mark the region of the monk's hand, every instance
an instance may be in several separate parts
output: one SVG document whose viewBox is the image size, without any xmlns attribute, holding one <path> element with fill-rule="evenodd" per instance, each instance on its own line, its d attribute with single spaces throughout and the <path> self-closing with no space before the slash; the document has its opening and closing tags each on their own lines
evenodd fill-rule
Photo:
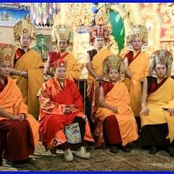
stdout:
<svg viewBox="0 0 174 174">
<path fill-rule="evenodd" d="M 10 118 L 12 119 L 10 120 L 19 121 L 23 121 L 25 119 L 25 115 L 23 114 L 19 114 Z"/>
<path fill-rule="evenodd" d="M 132 76 L 131 72 L 127 69 L 126 71 L 126 75 L 125 73 L 126 77 L 128 77 L 130 80 L 132 77 Z"/>
<path fill-rule="evenodd" d="M 100 76 L 99 76 L 95 78 L 96 81 L 100 83 L 102 82 L 103 78 Z"/>
<path fill-rule="evenodd" d="M 118 113 L 118 109 L 115 105 L 113 108 L 112 106 L 112 110 L 114 113 Z"/>
<path fill-rule="evenodd" d="M 78 107 L 74 104 L 70 105 L 69 105 L 71 109 L 72 112 L 72 108 L 73 109 Z"/>
<path fill-rule="evenodd" d="M 28 78 L 28 74 L 27 71 L 21 71 L 21 76 L 27 78 Z"/>
<path fill-rule="evenodd" d="M 23 121 L 25 119 L 25 115 L 23 114 L 19 114 L 20 120 L 21 121 Z"/>
<path fill-rule="evenodd" d="M 67 105 L 65 106 L 65 110 L 64 114 L 68 114 L 72 113 L 71 108 L 71 106 Z"/>
<path fill-rule="evenodd" d="M 174 109 L 169 108 L 167 111 L 170 115 L 170 116 L 174 116 Z"/>
<path fill-rule="evenodd" d="M 147 107 L 143 107 L 140 113 L 140 115 L 145 115 L 145 116 L 149 115 L 149 109 Z"/>
<path fill-rule="evenodd" d="M 132 74 L 129 72 L 128 78 L 131 79 L 132 79 Z"/>
</svg>

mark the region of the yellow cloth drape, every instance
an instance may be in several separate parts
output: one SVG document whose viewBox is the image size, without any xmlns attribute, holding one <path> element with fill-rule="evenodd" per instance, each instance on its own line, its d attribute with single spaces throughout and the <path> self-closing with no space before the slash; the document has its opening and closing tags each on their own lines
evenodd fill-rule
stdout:
<svg viewBox="0 0 174 174">
<path fill-rule="evenodd" d="M 169 132 L 168 136 L 165 138 L 169 138 L 171 142 L 173 141 L 174 137 L 174 116 L 170 116 L 168 112 L 162 109 L 165 108 L 170 108 L 174 109 L 174 80 L 170 78 L 168 78 L 164 84 L 157 90 L 149 95 L 147 99 L 147 106 L 149 110 L 150 111 L 148 116 L 145 116 L 141 115 L 141 121 L 142 127 L 146 125 L 156 125 L 160 124 L 167 123 Z"/>
<path fill-rule="evenodd" d="M 16 63 L 14 67 L 16 69 L 22 71 L 27 71 L 28 73 L 28 78 L 21 77 L 21 76 L 14 75 L 11 77 L 17 79 L 17 84 L 19 87 L 22 93 L 24 100 L 24 102 L 28 105 L 29 111 L 29 113 L 33 115 L 36 119 L 38 118 L 39 110 L 39 103 L 37 99 L 37 94 L 41 86 L 44 81 L 44 74 L 43 63 L 41 58 L 39 54 L 35 51 L 31 49 L 23 55 L 21 57 Z"/>
<path fill-rule="evenodd" d="M 136 121 L 135 120 L 130 104 L 130 96 L 126 86 L 123 82 L 117 82 L 110 92 L 107 93 L 105 97 L 105 102 L 110 105 L 118 108 L 118 113 L 116 114 L 112 111 L 106 108 L 100 107 L 98 109 L 96 113 L 96 118 L 97 118 L 102 121 L 106 120 L 104 119 L 111 115 L 115 115 L 115 116 L 118 121 L 118 123 L 122 140 L 122 145 L 124 146 L 129 143 L 136 140 L 138 138 Z"/>
<path fill-rule="evenodd" d="M 110 52 L 110 50 L 104 48 L 98 52 L 93 58 L 91 62 L 92 66 L 92 67 L 96 73 L 96 74 L 100 76 L 101 74 L 102 76 L 102 64 L 105 59 L 106 58 L 111 55 L 113 54 Z M 89 73 L 88 76 L 88 80 L 87 78 L 88 86 L 89 86 L 91 85 L 94 80 L 94 79 Z"/>
<path fill-rule="evenodd" d="M 67 79 L 73 80 L 74 82 L 74 79 L 77 80 L 80 78 L 81 72 L 81 67 L 80 65 L 75 58 L 72 53 L 70 53 L 63 59 L 66 60 L 67 64 L 67 73 L 66 71 L 67 75 Z"/>
<path fill-rule="evenodd" d="M 39 124 L 32 115 L 28 114 L 28 108 L 24 102 L 23 101 L 22 95 L 20 90 L 16 84 L 14 80 L 9 77 L 8 80 L 8 82 L 4 89 L 0 94 L 0 107 L 7 112 L 10 113 L 15 116 L 21 113 L 26 114 L 26 118 L 28 121 L 30 125 L 32 131 L 34 143 L 36 147 L 37 143 L 38 145 L 39 137 L 39 131 L 38 133 L 39 128 Z M 7 118 L 1 117 L 0 115 L 0 120 L 4 119 L 8 119 Z"/>
<path fill-rule="evenodd" d="M 142 87 L 142 83 L 148 74 L 149 70 L 149 57 L 147 53 L 145 52 L 141 52 L 133 61 L 128 67 L 128 70 L 131 72 L 132 76 L 131 80 L 128 78 L 127 77 L 124 81 L 127 86 L 130 93 L 131 105 L 133 111 L 135 116 L 139 116 L 139 114 L 141 109 L 141 105 Z"/>
</svg>

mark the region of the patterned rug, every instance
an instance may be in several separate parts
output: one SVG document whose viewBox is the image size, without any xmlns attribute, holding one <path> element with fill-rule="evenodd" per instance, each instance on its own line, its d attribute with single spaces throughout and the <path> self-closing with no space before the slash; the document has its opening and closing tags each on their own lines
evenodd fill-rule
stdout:
<svg viewBox="0 0 174 174">
<path fill-rule="evenodd" d="M 36 159 L 36 164 L 32 166 L 30 165 L 22 170 L 31 171 L 40 171 L 38 170 L 47 171 L 174 171 L 174 157 L 170 157 L 167 152 L 163 151 L 159 151 L 157 154 L 153 155 L 149 154 L 147 150 L 142 149 L 136 146 L 137 145 L 132 146 L 132 150 L 129 154 L 124 152 L 120 149 L 116 154 L 111 153 L 108 149 L 103 150 L 99 149 L 91 148 L 90 153 L 91 151 L 91 158 L 87 160 L 79 158 L 74 155 L 74 161 L 70 162 L 64 162 L 64 155 L 61 151 L 54 155 L 49 152 L 45 152 L 44 147 L 40 144 L 34 154 L 33 158 Z M 4 163 L 0 170 L 4 170 L 7 171 L 20 170 L 22 169 L 16 169 L 6 165 L 4 161 Z"/>
</svg>

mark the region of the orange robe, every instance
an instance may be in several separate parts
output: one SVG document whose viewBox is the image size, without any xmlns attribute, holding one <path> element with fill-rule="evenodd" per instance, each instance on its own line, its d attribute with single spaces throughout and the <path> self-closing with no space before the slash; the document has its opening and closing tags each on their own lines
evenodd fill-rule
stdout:
<svg viewBox="0 0 174 174">
<path fill-rule="evenodd" d="M 54 66 L 55 61 L 59 59 L 59 58 L 63 58 L 67 63 L 67 70 L 66 68 L 67 73 L 65 74 L 67 74 L 66 78 L 75 81 L 73 80 L 78 80 L 80 77 L 81 73 L 81 69 L 80 65 L 75 58 L 72 53 L 64 53 L 66 54 L 61 57 L 59 52 L 51 52 L 49 53 L 50 59 L 49 63 L 51 68 L 55 67 Z"/>
<path fill-rule="evenodd" d="M 135 119 L 130 105 L 130 97 L 129 93 L 125 84 L 121 82 L 117 82 L 111 90 L 106 94 L 105 98 L 105 102 L 110 105 L 118 108 L 118 112 L 117 114 L 112 111 L 108 109 L 103 107 L 99 107 L 96 113 L 96 118 L 102 121 L 104 121 L 108 116 L 115 115 L 116 118 L 118 122 L 120 133 L 122 140 L 122 145 L 124 146 L 129 143 L 134 141 L 137 140 L 138 136 L 137 131 L 137 127 Z"/>
<path fill-rule="evenodd" d="M 23 101 L 22 95 L 19 88 L 16 84 L 14 80 L 9 77 L 8 80 L 8 82 L 4 89 L 0 94 L 0 107 L 7 112 L 13 114 L 11 115 L 15 115 L 14 116 L 19 114 L 22 113 L 26 115 L 26 119 L 29 123 L 30 127 L 32 131 L 33 137 L 32 136 L 35 146 L 36 147 L 38 143 L 39 137 L 38 128 L 39 130 L 39 124 L 32 115 L 28 114 L 28 109 L 26 105 Z M 8 119 L 0 116 L 0 121 L 6 119 Z"/>
<path fill-rule="evenodd" d="M 38 118 L 39 110 L 39 104 L 37 98 L 37 94 L 40 88 L 44 81 L 44 74 L 43 63 L 41 58 L 39 54 L 35 51 L 31 49 L 20 57 L 17 61 L 14 66 L 15 69 L 22 71 L 27 71 L 28 73 L 28 78 L 23 77 L 15 75 L 14 75 L 11 77 L 17 79 L 17 84 L 19 87 L 22 93 L 24 100 L 24 102 L 28 105 L 29 111 L 29 113 L 33 115 L 36 119 Z"/>
<path fill-rule="evenodd" d="M 84 140 L 90 141 L 93 142 L 93 139 L 90 130 L 89 124 L 87 118 L 84 114 L 83 111 L 83 107 L 82 98 L 79 92 L 78 91 L 77 85 L 72 81 L 67 79 L 65 81 L 64 87 L 61 87 L 61 86 L 55 77 L 53 77 L 43 84 L 42 88 L 41 88 L 39 96 L 40 106 L 40 134 L 41 140 L 43 144 L 47 150 L 51 148 L 62 144 L 68 141 L 67 140 L 64 130 L 65 126 L 71 124 L 74 120 L 76 116 L 78 117 L 82 117 L 86 122 Z M 71 114 L 64 115 L 65 108 L 65 105 L 73 105 L 74 103 L 77 107 L 73 110 Z"/>
<path fill-rule="evenodd" d="M 132 79 L 126 78 L 124 81 L 127 86 L 130 93 L 131 106 L 135 116 L 139 116 L 139 115 L 141 108 L 141 103 L 142 87 L 142 83 L 148 74 L 149 68 L 149 57 L 147 53 L 145 52 L 140 52 L 138 56 L 132 60 L 131 59 L 129 66 L 128 64 L 128 69 L 132 75 Z M 129 59 L 129 57 L 130 51 L 129 53 L 125 55 L 125 58 Z M 133 55 L 134 57 L 136 56 L 134 55 Z"/>
</svg>

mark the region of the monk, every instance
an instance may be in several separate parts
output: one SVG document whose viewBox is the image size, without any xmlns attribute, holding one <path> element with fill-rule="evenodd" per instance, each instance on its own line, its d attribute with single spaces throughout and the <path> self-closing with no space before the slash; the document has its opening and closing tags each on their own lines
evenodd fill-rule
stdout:
<svg viewBox="0 0 174 174">
<path fill-rule="evenodd" d="M 97 100 L 98 100 L 99 89 L 99 85 L 102 80 L 102 64 L 106 57 L 107 57 L 112 54 L 109 48 L 108 49 L 109 41 L 109 37 L 110 31 L 108 27 L 107 26 L 107 17 L 105 13 L 99 12 L 96 16 L 95 21 L 95 25 L 91 27 L 90 34 L 90 44 L 95 48 L 93 49 L 88 51 L 88 61 L 86 65 L 86 67 L 89 73 L 88 72 L 87 85 L 87 89 L 86 110 L 85 114 L 86 113 L 89 119 L 91 128 L 92 128 L 92 132 L 94 130 L 94 126 L 93 121 L 94 123 L 94 117 L 96 110 L 98 106 Z"/>
<path fill-rule="evenodd" d="M 31 21 L 27 20 L 21 20 L 23 21 L 18 21 L 14 27 L 14 37 L 15 43 L 14 43 L 18 48 L 15 53 L 14 59 L 14 63 L 13 67 L 11 71 L 12 78 L 14 78 L 18 81 L 16 82 L 20 89 L 22 93 L 24 100 L 25 104 L 27 104 L 29 109 L 29 113 L 33 115 L 36 119 L 38 118 L 39 110 L 39 104 L 37 98 L 37 94 L 39 89 L 44 81 L 44 68 L 42 60 L 40 56 L 37 52 L 30 48 L 30 47 L 34 45 L 36 39 L 35 35 L 36 35 L 34 26 L 32 25 Z"/>
<path fill-rule="evenodd" d="M 27 163 L 33 164 L 33 160 L 29 156 L 34 154 L 34 151 L 38 143 L 39 137 L 38 128 L 39 130 L 39 124 L 32 115 L 28 114 L 28 110 L 27 105 L 23 102 L 23 98 L 19 88 L 16 84 L 15 80 L 10 77 L 11 65 L 10 60 L 14 54 L 12 46 L 5 44 L 1 44 L 0 49 L 0 146 L 2 153 L 1 157 L 7 160 L 9 164 L 10 164 L 14 167 L 26 167 Z"/>
<path fill-rule="evenodd" d="M 69 53 L 67 50 L 67 48 L 70 42 L 70 33 L 71 35 L 70 29 L 66 26 L 62 24 L 61 25 L 53 27 L 52 34 L 52 41 L 56 43 L 59 51 L 57 52 L 49 52 L 48 62 L 47 65 L 46 70 L 48 75 L 54 76 L 54 70 L 53 70 L 55 65 L 54 65 L 57 60 L 60 59 L 64 59 L 67 63 L 67 69 L 66 78 L 71 80 L 76 81 L 80 78 L 81 72 L 81 67 L 79 63 L 78 63 L 76 59 L 73 55 L 73 53 Z"/>
<path fill-rule="evenodd" d="M 139 132 L 141 128 L 140 121 L 140 116 L 139 118 L 141 107 L 141 100 L 142 88 L 142 84 L 144 80 L 148 74 L 149 68 L 149 57 L 146 51 L 145 51 L 147 47 L 147 39 L 148 35 L 146 27 L 141 25 L 133 25 L 133 33 L 127 37 L 127 47 L 129 51 L 125 54 L 127 55 L 121 55 L 124 59 L 126 71 L 125 72 L 126 77 L 125 81 L 124 81 L 127 86 L 130 93 L 130 96 L 131 106 L 137 121 Z"/>
<path fill-rule="evenodd" d="M 173 59 L 171 52 L 164 50 L 157 50 L 150 57 L 151 61 L 149 75 L 144 82 L 143 86 L 142 105 L 141 115 L 142 135 L 142 146 L 149 148 L 149 154 L 157 154 L 158 149 L 163 148 L 167 148 L 166 149 L 170 156 L 174 157 L 174 151 L 173 147 L 174 143 L 174 80 L 170 77 L 171 71 L 171 67 Z"/>
<path fill-rule="evenodd" d="M 99 107 L 97 111 L 95 116 L 96 122 L 102 124 L 99 131 L 97 126 L 95 132 L 98 136 L 100 141 L 99 143 L 104 143 L 104 141 L 102 142 L 102 137 L 105 133 L 107 142 L 110 146 L 110 152 L 114 153 L 118 153 L 118 145 L 122 146 L 124 152 L 130 152 L 130 148 L 129 148 L 128 144 L 138 139 L 137 127 L 136 123 L 130 104 L 130 96 L 126 86 L 123 82 L 120 81 L 120 76 L 124 71 L 124 63 L 121 57 L 117 56 L 110 56 L 106 58 L 103 64 L 103 77 L 105 77 L 104 81 L 101 84 L 99 96 Z"/>
<path fill-rule="evenodd" d="M 39 131 L 41 140 L 47 151 L 53 148 L 60 148 L 64 150 L 65 154 L 65 161 L 71 161 L 74 159 L 72 149 L 75 149 L 76 151 L 74 154 L 79 157 L 87 159 L 90 158 L 90 153 L 86 151 L 86 146 L 88 142 L 93 142 L 93 138 L 91 135 L 90 129 L 87 117 L 83 114 L 83 107 L 82 98 L 79 92 L 76 84 L 72 81 L 66 78 L 66 65 L 64 59 L 59 59 L 56 66 L 55 70 L 55 76 L 44 83 L 40 91 L 39 95 L 40 109 L 40 117 L 39 121 L 40 123 L 40 127 Z"/>
</svg>

